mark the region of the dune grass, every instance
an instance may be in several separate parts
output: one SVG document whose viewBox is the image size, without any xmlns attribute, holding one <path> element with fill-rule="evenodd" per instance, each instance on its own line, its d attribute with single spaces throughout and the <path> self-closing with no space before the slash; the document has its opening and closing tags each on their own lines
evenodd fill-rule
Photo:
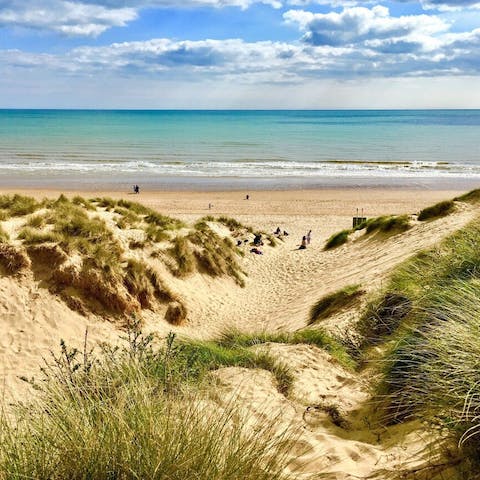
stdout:
<svg viewBox="0 0 480 480">
<path fill-rule="evenodd" d="M 285 332 L 271 333 L 264 332 L 251 334 L 233 330 L 224 332 L 219 340 L 219 344 L 226 347 L 250 347 L 256 345 L 267 343 L 302 344 L 314 345 L 328 352 L 343 366 L 350 369 L 354 367 L 355 363 L 346 351 L 342 344 L 324 330 L 322 329 L 304 329 L 289 333 Z"/>
<path fill-rule="evenodd" d="M 203 480 L 282 480 L 295 434 L 284 432 L 274 433 L 274 423 L 259 423 L 255 429 L 247 429 L 231 406 L 222 409 L 202 395 L 198 389 L 186 388 L 192 378 L 197 376 L 196 364 L 190 362 L 183 349 L 170 338 L 164 349 L 156 350 L 151 348 L 150 340 L 134 335 L 128 349 L 106 349 L 94 359 L 90 353 L 70 350 L 65 347 L 53 366 L 45 369 L 46 379 L 38 385 L 40 393 L 32 403 L 18 408 L 13 419 L 1 418 L 0 439 L 0 479 L 62 480 L 67 478 L 181 480 L 188 478 Z"/>
<path fill-rule="evenodd" d="M 373 232 L 378 231 L 384 233 L 401 233 L 411 228 L 409 215 L 394 216 L 392 215 L 390 216 L 382 216 L 372 219 L 368 220 L 365 223 L 366 233 L 369 234 Z"/>
<path fill-rule="evenodd" d="M 4 271 L 10 275 L 13 275 L 18 273 L 24 269 L 30 266 L 30 261 L 24 249 L 20 247 L 18 247 L 5 243 L 0 243 L 0 265 L 4 270 Z"/>
<path fill-rule="evenodd" d="M 432 206 L 424 208 L 418 215 L 418 220 L 421 221 L 431 220 L 443 217 L 449 215 L 455 211 L 455 203 L 451 199 L 447 201 L 443 201 L 436 204 Z"/>
<path fill-rule="evenodd" d="M 477 366 L 480 350 L 480 227 L 480 220 L 476 220 L 447 238 L 437 247 L 420 253 L 397 268 L 379 299 L 371 304 L 360 324 L 360 333 L 370 337 L 365 344 L 387 341 L 381 359 L 375 359 L 382 370 L 382 381 L 379 386 L 379 394 L 388 400 L 387 417 L 391 422 L 416 417 L 446 430 L 465 447 L 465 454 L 475 461 L 480 453 L 480 371 Z"/>
<path fill-rule="evenodd" d="M 177 268 L 173 270 L 174 275 L 180 277 L 184 277 L 190 274 L 195 270 L 196 262 L 195 256 L 192 248 L 186 237 L 182 236 L 178 236 L 173 239 L 173 245 L 169 252 L 172 257 L 176 262 Z"/>
<path fill-rule="evenodd" d="M 27 215 L 33 213 L 42 206 L 42 203 L 37 202 L 36 200 L 30 197 L 29 197 L 16 194 L 12 195 L 0 195 L 0 207 L 4 212 L 5 215 L 14 216 L 14 217 Z"/>
<path fill-rule="evenodd" d="M 469 202 L 474 203 L 480 200 L 480 189 L 474 189 L 462 195 L 458 196 L 453 199 L 454 201 Z"/>
<path fill-rule="evenodd" d="M 316 303 L 312 307 L 310 311 L 310 317 L 308 323 L 310 325 L 317 323 L 321 320 L 325 319 L 338 312 L 353 305 L 358 298 L 365 293 L 365 292 L 360 289 L 360 285 L 356 284 L 347 286 L 344 288 L 323 297 Z"/>
<path fill-rule="evenodd" d="M 348 241 L 349 235 L 351 232 L 351 230 L 343 230 L 339 232 L 332 235 L 326 242 L 324 249 L 327 250 L 335 248 L 344 244 Z"/>
</svg>

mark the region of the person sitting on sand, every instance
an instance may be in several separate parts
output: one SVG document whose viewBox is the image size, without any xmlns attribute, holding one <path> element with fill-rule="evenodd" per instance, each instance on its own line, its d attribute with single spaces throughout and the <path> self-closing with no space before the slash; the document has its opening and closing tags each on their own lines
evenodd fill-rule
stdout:
<svg viewBox="0 0 480 480">
<path fill-rule="evenodd" d="M 284 229 L 283 234 L 284 236 L 288 236 L 290 234 L 285 230 Z"/>
<path fill-rule="evenodd" d="M 263 255 L 263 252 L 257 248 L 255 247 L 251 249 L 250 252 L 258 255 Z"/>
<path fill-rule="evenodd" d="M 300 244 L 299 249 L 306 249 L 307 247 L 307 238 L 308 237 L 304 236 L 302 238 L 301 246 Z"/>
<path fill-rule="evenodd" d="M 280 227 L 277 227 L 277 228 L 274 233 L 276 235 L 281 235 L 281 231 Z"/>
<path fill-rule="evenodd" d="M 255 246 L 263 245 L 262 239 L 262 235 L 260 234 L 256 234 L 253 242 Z"/>
</svg>

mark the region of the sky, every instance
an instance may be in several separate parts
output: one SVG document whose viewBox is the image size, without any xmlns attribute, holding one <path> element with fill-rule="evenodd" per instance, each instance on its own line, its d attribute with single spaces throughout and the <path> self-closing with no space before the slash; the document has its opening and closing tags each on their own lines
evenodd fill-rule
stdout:
<svg viewBox="0 0 480 480">
<path fill-rule="evenodd" d="M 480 108 L 480 0 L 182 0 L 0 0 L 0 108 L 192 108 L 196 109 L 251 108 L 265 109 L 372 108 Z"/>
</svg>

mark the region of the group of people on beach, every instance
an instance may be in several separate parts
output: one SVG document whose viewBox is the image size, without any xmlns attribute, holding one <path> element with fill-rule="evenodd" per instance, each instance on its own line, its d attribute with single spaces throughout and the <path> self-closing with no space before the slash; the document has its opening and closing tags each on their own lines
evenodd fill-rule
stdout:
<svg viewBox="0 0 480 480">
<path fill-rule="evenodd" d="M 300 243 L 299 250 L 307 249 L 307 245 L 309 245 L 311 241 L 311 238 L 312 230 L 308 230 L 310 231 L 305 235 L 302 238 L 301 245 Z"/>
</svg>

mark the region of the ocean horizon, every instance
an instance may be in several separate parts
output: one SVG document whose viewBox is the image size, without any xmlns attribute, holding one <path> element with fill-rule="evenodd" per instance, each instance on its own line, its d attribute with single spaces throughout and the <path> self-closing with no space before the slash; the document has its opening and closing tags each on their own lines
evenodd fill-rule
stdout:
<svg viewBox="0 0 480 480">
<path fill-rule="evenodd" d="M 0 113 L 0 181 L 1 185 L 54 187 L 64 184 L 85 188 L 91 185 L 119 186 L 137 183 L 153 187 L 196 187 L 311 188 L 318 186 L 350 186 L 360 184 L 375 186 L 409 185 L 446 186 L 480 181 L 480 110 L 454 110 L 446 109 L 424 110 L 126 110 L 2 109 Z"/>
</svg>

